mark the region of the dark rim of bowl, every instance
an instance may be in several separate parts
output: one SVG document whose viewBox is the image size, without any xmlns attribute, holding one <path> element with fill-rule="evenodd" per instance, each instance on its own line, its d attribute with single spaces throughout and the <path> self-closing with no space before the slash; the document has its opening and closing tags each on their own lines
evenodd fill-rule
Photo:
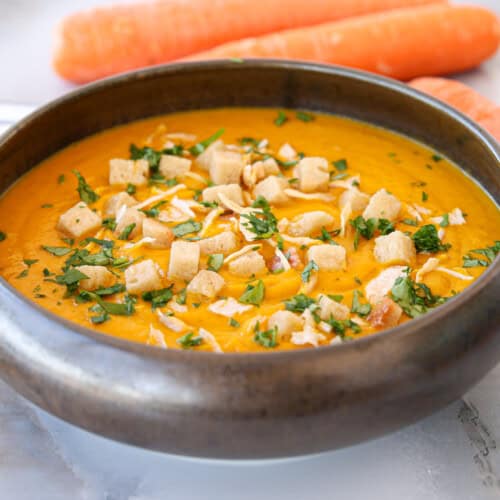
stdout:
<svg viewBox="0 0 500 500">
<path fill-rule="evenodd" d="M 443 102 L 396 80 L 371 73 L 337 66 L 305 62 L 267 59 L 240 60 L 216 60 L 162 65 L 129 72 L 103 79 L 76 89 L 38 108 L 7 131 L 0 138 L 0 148 L 16 134 L 46 112 L 86 95 L 91 95 L 94 91 L 160 75 L 166 75 L 179 72 L 199 71 L 205 68 L 226 70 L 230 68 L 236 69 L 242 65 L 256 69 L 302 70 L 346 77 L 385 87 L 393 91 L 400 93 L 447 114 L 460 123 L 490 150 L 493 156 L 500 162 L 500 145 L 490 134 L 465 115 Z M 374 342 L 383 337 L 418 334 L 418 330 L 430 326 L 463 305 L 493 280 L 500 272 L 500 254 L 482 275 L 464 290 L 443 304 L 421 316 L 398 326 L 345 342 L 334 346 L 328 345 L 317 348 L 307 348 L 282 351 L 256 352 L 235 352 L 223 353 L 224 360 L 277 360 L 284 357 L 330 355 L 335 352 Z M 15 299 L 48 319 L 90 339 L 122 350 L 146 355 L 150 357 L 175 358 L 190 360 L 194 357 L 202 357 L 206 360 L 221 360 L 221 353 L 178 349 L 166 349 L 109 335 L 78 324 L 51 312 L 34 302 L 11 285 L 0 275 L 0 287 L 12 295 Z M 498 205 L 491 195 L 471 176 L 462 171 L 462 173 L 471 179 L 498 208 Z"/>
</svg>

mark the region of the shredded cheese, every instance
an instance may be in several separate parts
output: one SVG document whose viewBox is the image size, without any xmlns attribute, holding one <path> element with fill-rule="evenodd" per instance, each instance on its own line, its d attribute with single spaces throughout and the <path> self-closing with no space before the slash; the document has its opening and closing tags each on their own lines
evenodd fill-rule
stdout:
<svg viewBox="0 0 500 500">
<path fill-rule="evenodd" d="M 179 184 L 168 190 L 164 191 L 159 194 L 146 199 L 133 207 L 138 210 L 169 197 L 178 192 L 186 188 L 185 184 Z"/>
<path fill-rule="evenodd" d="M 149 334 L 147 339 L 146 342 L 148 345 L 155 345 L 164 348 L 168 348 L 164 337 L 163 332 L 157 329 L 151 324 Z"/>
<path fill-rule="evenodd" d="M 241 304 L 233 298 L 231 297 L 227 299 L 222 299 L 213 303 L 208 306 L 208 310 L 216 314 L 224 316 L 230 318 L 237 314 L 241 314 L 248 311 L 252 309 L 253 306 L 249 305 L 245 305 Z"/>
<path fill-rule="evenodd" d="M 283 192 L 292 198 L 302 199 L 309 200 L 318 200 L 328 202 L 332 202 L 335 198 L 332 196 L 325 193 L 304 193 L 295 189 L 290 188 L 286 188 Z"/>
<path fill-rule="evenodd" d="M 181 320 L 173 316 L 163 313 L 159 310 L 157 310 L 157 314 L 161 323 L 166 327 L 171 330 L 178 333 L 184 331 L 188 329 L 188 325 Z"/>
<path fill-rule="evenodd" d="M 227 264 L 233 260 L 243 255 L 252 251 L 258 250 L 262 248 L 262 244 L 255 244 L 253 245 L 247 245 L 240 249 L 241 250 L 236 251 L 229 255 L 224 259 L 224 264 Z"/>
<path fill-rule="evenodd" d="M 216 208 L 212 210 L 211 210 L 207 216 L 205 218 L 202 223 L 202 228 L 198 234 L 201 237 L 205 236 L 208 230 L 212 225 L 217 217 L 219 217 L 224 211 L 224 210 L 220 208 Z"/>
<path fill-rule="evenodd" d="M 203 328 L 200 328 L 198 332 L 200 337 L 203 338 L 206 343 L 211 346 L 214 352 L 221 353 L 223 352 L 219 344 L 216 340 L 213 334 Z"/>
</svg>

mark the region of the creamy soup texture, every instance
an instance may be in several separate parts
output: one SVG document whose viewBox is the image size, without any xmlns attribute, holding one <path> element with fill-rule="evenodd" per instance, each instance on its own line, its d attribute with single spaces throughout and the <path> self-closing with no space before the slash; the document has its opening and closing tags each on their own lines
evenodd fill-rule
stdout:
<svg viewBox="0 0 500 500">
<path fill-rule="evenodd" d="M 30 171 L 0 198 L 0 275 L 35 303 L 67 319 L 106 334 L 162 347 L 222 352 L 270 351 L 335 345 L 394 326 L 421 315 L 461 292 L 485 271 L 500 249 L 500 216 L 495 204 L 451 163 L 432 150 L 399 135 L 345 118 L 292 110 L 230 108 L 172 114 L 120 126 L 95 135 L 67 147 Z"/>
</svg>

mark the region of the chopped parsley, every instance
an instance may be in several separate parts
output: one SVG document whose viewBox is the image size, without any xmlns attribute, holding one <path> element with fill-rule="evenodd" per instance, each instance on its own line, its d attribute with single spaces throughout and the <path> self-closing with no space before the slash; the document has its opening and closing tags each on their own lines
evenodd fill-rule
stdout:
<svg viewBox="0 0 500 500">
<path fill-rule="evenodd" d="M 301 274 L 301 278 L 304 283 L 306 283 L 310 281 L 311 275 L 313 271 L 319 271 L 319 267 L 318 266 L 314 261 L 315 260 L 312 260 L 308 262 Z"/>
<path fill-rule="evenodd" d="M 224 255 L 222 254 L 213 254 L 208 256 L 208 270 L 214 271 L 216 272 L 220 270 L 223 264 L 224 260 Z"/>
<path fill-rule="evenodd" d="M 309 113 L 301 111 L 297 111 L 296 114 L 296 118 L 301 121 L 307 123 L 315 120 L 315 116 Z"/>
<path fill-rule="evenodd" d="M 449 215 L 450 214 L 446 213 L 442 215 L 442 218 L 440 223 L 440 227 L 444 227 L 442 228 L 449 226 Z"/>
<path fill-rule="evenodd" d="M 33 265 L 40 261 L 37 259 L 23 259 L 24 264 L 29 268 Z"/>
<path fill-rule="evenodd" d="M 207 208 L 216 208 L 218 207 L 218 203 L 215 201 L 200 201 L 199 204 Z"/>
<path fill-rule="evenodd" d="M 189 234 L 196 233 L 200 231 L 202 227 L 201 223 L 193 220 L 189 220 L 179 224 L 173 227 L 172 230 L 173 234 L 177 237 L 181 237 Z"/>
<path fill-rule="evenodd" d="M 246 304 L 250 304 L 258 306 L 261 304 L 264 299 L 265 295 L 265 288 L 264 284 L 262 280 L 258 280 L 255 284 L 248 284 L 244 292 L 238 300 L 242 303 Z"/>
<path fill-rule="evenodd" d="M 254 341 L 258 344 L 264 347 L 269 348 L 275 348 L 278 344 L 278 334 L 276 325 L 274 328 L 265 331 L 261 331 L 259 322 L 257 322 L 254 328 Z"/>
<path fill-rule="evenodd" d="M 65 176 L 64 174 L 60 174 L 58 177 L 57 182 L 59 184 L 63 184 L 65 181 Z"/>
<path fill-rule="evenodd" d="M 126 192 L 130 195 L 131 195 L 135 194 L 137 189 L 135 185 L 129 183 L 126 188 Z"/>
<path fill-rule="evenodd" d="M 351 225 L 355 230 L 354 247 L 356 249 L 358 248 L 360 236 L 368 240 L 374 236 L 376 230 L 378 229 L 381 234 L 385 235 L 389 234 L 395 230 L 394 226 L 388 219 L 377 219 L 375 218 L 365 219 L 361 216 L 357 216 L 354 220 L 349 221 Z"/>
<path fill-rule="evenodd" d="M 145 209 L 141 210 L 147 217 L 154 218 L 158 217 L 158 216 L 160 212 L 160 207 L 161 207 L 167 203 L 167 201 L 166 200 L 162 200 L 157 203 L 150 208 L 152 209 Z"/>
<path fill-rule="evenodd" d="M 16 279 L 21 279 L 27 277 L 29 273 L 29 268 L 28 268 L 26 269 L 25 269 L 20 273 L 16 276 Z"/>
<path fill-rule="evenodd" d="M 177 178 L 167 179 L 162 175 L 158 173 L 155 173 L 150 176 L 148 183 L 151 185 L 154 184 L 161 184 L 165 185 L 169 187 L 172 187 L 178 184 Z"/>
<path fill-rule="evenodd" d="M 434 162 L 439 162 L 443 160 L 442 156 L 435 154 L 433 154 L 432 157 L 431 157 Z"/>
<path fill-rule="evenodd" d="M 162 155 L 162 151 L 157 151 L 150 147 L 146 147 L 140 148 L 133 144 L 131 144 L 129 148 L 130 154 L 130 159 L 135 160 L 143 159 L 147 161 L 152 172 L 157 172 Z"/>
<path fill-rule="evenodd" d="M 355 335 L 361 332 L 361 327 L 356 323 L 350 319 L 346 320 L 335 320 L 332 315 L 329 320 L 326 321 L 332 328 L 335 334 L 337 334 L 342 340 L 346 339 L 346 330 L 350 328 Z"/>
<path fill-rule="evenodd" d="M 177 339 L 177 343 L 180 344 L 183 349 L 187 349 L 201 345 L 203 342 L 203 338 L 198 336 L 199 337 L 194 337 L 194 332 L 190 332 Z"/>
<path fill-rule="evenodd" d="M 42 247 L 43 249 L 49 253 L 55 256 L 64 256 L 72 252 L 72 249 L 67 247 L 44 246 L 43 246 Z"/>
<path fill-rule="evenodd" d="M 285 301 L 284 302 L 286 310 L 293 312 L 299 312 L 301 313 L 316 303 L 314 299 L 304 294 L 298 294 Z"/>
<path fill-rule="evenodd" d="M 180 305 L 185 305 L 187 300 L 187 290 L 188 289 L 184 288 L 183 289 L 179 291 L 176 298 L 176 302 Z"/>
<path fill-rule="evenodd" d="M 500 251 L 500 240 L 497 240 L 493 245 L 485 248 L 479 249 L 475 249 L 471 250 L 468 254 L 463 257 L 463 268 L 478 267 L 488 267 L 494 260 Z M 472 255 L 470 254 L 475 254 L 482 255 L 484 258 Z"/>
<path fill-rule="evenodd" d="M 120 234 L 118 238 L 120 240 L 124 240 L 124 241 L 128 240 L 131 234 L 135 228 L 136 227 L 136 223 L 132 223 L 128 225 L 127 225 Z"/>
<path fill-rule="evenodd" d="M 363 304 L 359 301 L 362 294 L 358 289 L 353 292 L 353 298 L 352 303 L 351 312 L 358 315 L 362 317 L 366 317 L 371 311 L 371 306 L 368 302 Z"/>
<path fill-rule="evenodd" d="M 55 283 L 66 286 L 67 290 L 66 296 L 70 296 L 75 292 L 78 287 L 79 282 L 84 279 L 88 279 L 88 276 L 84 274 L 75 268 L 70 268 L 65 271 L 63 275 L 59 275 L 55 277 Z"/>
<path fill-rule="evenodd" d="M 43 205 L 42 203 L 41 208 L 45 209 L 49 208 L 53 208 L 53 204 L 47 203 L 44 204 Z"/>
<path fill-rule="evenodd" d="M 105 218 L 102 222 L 102 226 L 109 230 L 114 231 L 116 228 L 117 224 L 115 219 L 113 218 Z"/>
<path fill-rule="evenodd" d="M 328 294 L 328 297 L 336 302 L 341 303 L 344 297 L 344 296 L 340 294 Z"/>
<path fill-rule="evenodd" d="M 204 152 L 211 144 L 215 142 L 224 134 L 225 130 L 224 128 L 221 128 L 210 137 L 198 143 L 190 148 L 189 150 L 192 155 L 197 156 Z"/>
<path fill-rule="evenodd" d="M 142 299 L 146 301 L 151 303 L 153 309 L 165 306 L 173 297 L 173 290 L 172 292 L 173 284 L 170 287 L 159 290 L 144 292 L 142 295 Z"/>
<path fill-rule="evenodd" d="M 5 241 L 7 238 L 7 236 L 5 232 L 1 231 L 0 232 L 0 242 Z"/>
<path fill-rule="evenodd" d="M 406 218 L 401 221 L 404 224 L 416 227 L 418 224 L 417 220 L 413 219 Z"/>
<path fill-rule="evenodd" d="M 348 164 L 346 159 L 341 159 L 337 160 L 332 162 L 332 163 L 337 170 L 337 171 L 341 172 L 346 170 L 348 168 Z"/>
<path fill-rule="evenodd" d="M 422 202 L 426 202 L 428 199 L 428 193 L 424 191 L 422 191 L 422 193 L 421 198 Z"/>
<path fill-rule="evenodd" d="M 243 226 L 256 235 L 256 239 L 268 239 L 278 232 L 278 221 L 270 209 L 269 204 L 265 198 L 259 195 L 252 205 L 253 208 L 261 208 L 262 212 L 253 211 L 249 213 L 243 213 L 240 217 L 248 220 L 242 223 Z"/>
<path fill-rule="evenodd" d="M 97 289 L 94 293 L 99 296 L 106 296 L 113 295 L 119 293 L 121 293 L 125 291 L 125 286 L 122 284 L 118 283 L 110 287 Z"/>
<path fill-rule="evenodd" d="M 235 328 L 239 328 L 240 327 L 240 323 L 236 320 L 234 318 L 230 318 L 229 323 L 230 326 Z"/>
<path fill-rule="evenodd" d="M 424 225 L 413 234 L 412 238 L 414 242 L 417 252 L 424 252 L 435 253 L 439 251 L 446 251 L 452 246 L 449 244 L 442 244 L 439 238 L 437 230 L 435 226 L 431 224 L 427 225 Z"/>
<path fill-rule="evenodd" d="M 284 111 L 280 111 L 279 110 L 278 115 L 274 121 L 274 124 L 279 127 L 283 126 L 288 120 L 288 118 Z"/>
<path fill-rule="evenodd" d="M 92 189 L 87 183 L 84 177 L 80 173 L 80 172 L 76 170 L 72 170 L 72 173 L 77 177 L 78 181 L 78 185 L 77 190 L 79 194 L 81 200 L 87 204 L 91 204 L 95 202 L 100 198 Z"/>
<path fill-rule="evenodd" d="M 321 230 L 321 234 L 316 238 L 326 243 L 329 243 L 333 245 L 339 245 L 333 240 L 333 236 L 338 236 L 339 233 L 340 235 L 340 230 L 335 230 L 330 232 L 326 230 L 327 229 L 323 226 Z"/>
</svg>

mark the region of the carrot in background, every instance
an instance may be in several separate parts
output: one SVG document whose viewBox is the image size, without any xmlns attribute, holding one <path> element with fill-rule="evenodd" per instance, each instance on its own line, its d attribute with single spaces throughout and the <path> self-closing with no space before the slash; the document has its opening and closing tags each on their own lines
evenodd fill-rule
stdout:
<svg viewBox="0 0 500 500">
<path fill-rule="evenodd" d="M 64 78 L 80 84 L 123 71 L 166 62 L 234 40 L 302 26 L 308 26 L 349 17 L 406 6 L 443 3 L 448 0 L 212 0 L 161 0 L 99 8 L 74 14 L 63 21 L 58 29 L 53 61 L 56 71 Z"/>
<path fill-rule="evenodd" d="M 478 7 L 437 5 L 401 9 L 317 26 L 292 30 L 226 44 L 211 50 L 184 59 L 189 60 L 236 58 L 272 58 L 304 60 L 335 64 L 357 68 L 404 80 L 425 75 L 437 75 L 466 70 L 476 66 L 496 52 L 500 39 L 500 29 L 497 17 L 488 10 Z"/>
<path fill-rule="evenodd" d="M 500 142 L 500 107 L 471 88 L 457 81 L 440 78 L 423 77 L 409 82 L 409 85 L 423 92 L 431 95 L 445 102 L 467 115 L 488 131 Z"/>
</svg>

